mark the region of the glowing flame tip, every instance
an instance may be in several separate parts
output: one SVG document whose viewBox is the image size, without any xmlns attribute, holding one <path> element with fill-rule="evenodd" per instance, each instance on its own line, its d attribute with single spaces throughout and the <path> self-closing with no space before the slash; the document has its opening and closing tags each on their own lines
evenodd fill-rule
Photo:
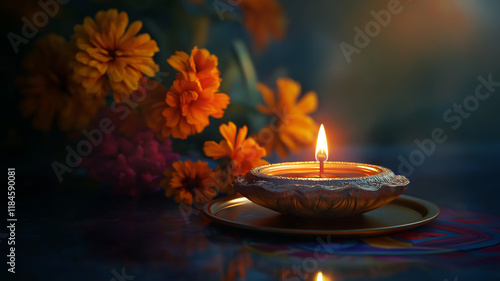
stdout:
<svg viewBox="0 0 500 281">
<path fill-rule="evenodd" d="M 315 156 L 317 161 L 327 161 L 328 157 L 328 148 L 325 130 L 323 124 L 321 124 L 317 140 L 316 151 Z"/>
</svg>

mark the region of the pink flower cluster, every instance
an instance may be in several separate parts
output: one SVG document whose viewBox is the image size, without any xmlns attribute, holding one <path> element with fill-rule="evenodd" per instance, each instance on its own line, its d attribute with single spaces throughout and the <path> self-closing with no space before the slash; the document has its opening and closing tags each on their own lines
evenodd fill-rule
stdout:
<svg viewBox="0 0 500 281">
<path fill-rule="evenodd" d="M 120 194 L 137 197 L 145 193 L 161 190 L 159 184 L 164 170 L 171 167 L 172 163 L 179 159 L 179 155 L 172 151 L 170 138 L 160 143 L 155 137 L 153 132 L 148 130 L 141 130 L 129 137 L 116 130 L 111 133 L 105 134 L 102 144 L 90 155 L 85 160 L 83 165 L 89 169 L 89 175 L 95 179 L 109 182 L 112 186 L 111 192 L 115 194 Z"/>
</svg>

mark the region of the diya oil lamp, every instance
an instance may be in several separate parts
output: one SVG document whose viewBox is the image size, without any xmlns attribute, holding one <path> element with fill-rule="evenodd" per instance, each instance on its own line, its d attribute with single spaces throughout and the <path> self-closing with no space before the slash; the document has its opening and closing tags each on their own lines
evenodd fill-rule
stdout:
<svg viewBox="0 0 500 281">
<path fill-rule="evenodd" d="M 405 191 L 410 181 L 406 177 L 394 174 L 391 170 L 380 166 L 359 163 L 327 161 L 328 157 L 328 150 L 326 136 L 323 125 L 321 125 L 316 146 L 316 161 L 302 162 L 288 162 L 265 165 L 253 168 L 244 176 L 239 177 L 234 181 L 235 190 L 255 203 L 278 212 L 309 218 L 346 218 L 356 216 L 385 205 L 395 199 Z"/>
</svg>

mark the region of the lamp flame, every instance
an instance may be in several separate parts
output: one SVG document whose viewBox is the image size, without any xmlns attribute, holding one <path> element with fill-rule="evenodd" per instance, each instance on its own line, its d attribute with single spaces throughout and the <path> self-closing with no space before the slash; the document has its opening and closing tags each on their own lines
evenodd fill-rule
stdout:
<svg viewBox="0 0 500 281">
<path fill-rule="evenodd" d="M 318 272 L 316 279 L 316 281 L 323 281 L 323 277 L 322 272 Z"/>
<path fill-rule="evenodd" d="M 327 161 L 328 157 L 328 148 L 325 130 L 323 124 L 321 124 L 317 140 L 316 151 L 315 155 L 316 161 Z"/>
</svg>

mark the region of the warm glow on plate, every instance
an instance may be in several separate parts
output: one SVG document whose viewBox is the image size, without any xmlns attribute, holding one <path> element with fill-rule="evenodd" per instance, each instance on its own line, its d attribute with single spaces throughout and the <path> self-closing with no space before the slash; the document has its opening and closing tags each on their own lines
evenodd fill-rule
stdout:
<svg viewBox="0 0 500 281">
<path fill-rule="evenodd" d="M 328 157 L 328 148 L 325 130 L 323 124 L 321 124 L 317 140 L 316 151 L 315 156 L 317 161 L 327 161 Z"/>
</svg>

